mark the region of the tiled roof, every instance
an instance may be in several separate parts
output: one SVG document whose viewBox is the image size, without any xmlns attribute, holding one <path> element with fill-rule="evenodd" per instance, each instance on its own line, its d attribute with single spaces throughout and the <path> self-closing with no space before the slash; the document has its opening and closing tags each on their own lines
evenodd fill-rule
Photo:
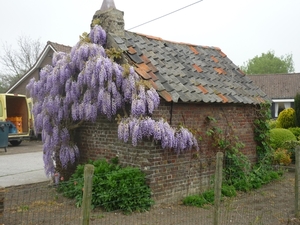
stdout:
<svg viewBox="0 0 300 225">
<path fill-rule="evenodd" d="M 185 43 L 179 43 L 163 40 L 160 38 L 125 31 L 125 39 L 111 34 L 115 42 L 124 52 L 130 64 L 135 65 L 137 73 L 152 84 L 157 90 L 161 97 L 167 101 L 180 102 L 198 102 L 213 103 L 217 102 L 228 103 L 258 104 L 266 100 L 266 94 L 249 79 L 219 48 L 213 47 L 201 46 Z"/>
<path fill-rule="evenodd" d="M 60 44 L 53 42 L 49 41 L 48 40 L 47 45 L 51 45 L 57 52 L 61 52 L 70 53 L 71 51 L 71 49 L 72 47 Z"/>
<path fill-rule="evenodd" d="M 283 99 L 292 98 L 292 99 L 296 96 L 297 92 L 300 92 L 300 73 L 294 73 L 290 74 L 279 74 L 257 75 L 248 75 L 250 79 L 254 81 L 254 83 L 262 89 L 268 96 L 269 97 L 273 99 Z"/>
</svg>

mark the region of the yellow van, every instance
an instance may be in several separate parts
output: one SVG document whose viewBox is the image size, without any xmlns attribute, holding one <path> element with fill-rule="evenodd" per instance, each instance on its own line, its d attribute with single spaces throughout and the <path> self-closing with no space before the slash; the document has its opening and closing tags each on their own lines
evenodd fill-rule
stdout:
<svg viewBox="0 0 300 225">
<path fill-rule="evenodd" d="M 8 140 L 12 146 L 16 146 L 20 144 L 24 139 L 29 139 L 31 134 L 32 122 L 32 118 L 28 100 L 25 95 L 7 94 L 0 93 L 0 121 L 5 121 L 9 123 L 9 129 Z"/>
</svg>

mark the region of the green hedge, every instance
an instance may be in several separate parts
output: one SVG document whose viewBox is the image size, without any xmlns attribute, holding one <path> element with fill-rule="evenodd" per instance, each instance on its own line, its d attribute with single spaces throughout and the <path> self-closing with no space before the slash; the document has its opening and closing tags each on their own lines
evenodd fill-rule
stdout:
<svg viewBox="0 0 300 225">
<path fill-rule="evenodd" d="M 300 140 L 300 127 L 294 127 L 287 129 L 289 130 L 296 136 L 297 140 Z"/>
<path fill-rule="evenodd" d="M 273 129 L 277 127 L 277 121 L 278 120 L 272 119 L 268 121 L 270 129 Z"/>
<path fill-rule="evenodd" d="M 121 166 L 117 165 L 117 160 L 114 160 L 114 163 L 109 163 L 105 160 L 88 161 L 95 167 L 94 171 L 92 193 L 92 207 L 100 207 L 106 210 L 106 211 L 121 210 L 125 212 L 142 211 L 148 210 L 154 203 L 151 197 L 151 191 L 149 187 L 146 183 L 145 174 L 137 168 L 129 167 L 122 168 Z M 76 205 L 79 207 L 82 203 L 82 190 L 84 183 L 84 165 L 79 165 L 69 181 L 61 182 L 58 189 L 66 197 L 76 199 Z"/>
<path fill-rule="evenodd" d="M 296 126 L 295 121 L 296 123 L 296 114 L 294 109 L 292 108 L 287 108 L 280 112 L 280 113 L 277 120 L 276 127 L 279 128 L 283 128 L 287 129 L 291 127 L 295 127 Z"/>
<path fill-rule="evenodd" d="M 290 130 L 282 128 L 275 128 L 270 130 L 270 144 L 272 148 L 276 150 L 276 149 L 281 148 L 286 141 L 297 140 L 295 136 Z"/>
</svg>

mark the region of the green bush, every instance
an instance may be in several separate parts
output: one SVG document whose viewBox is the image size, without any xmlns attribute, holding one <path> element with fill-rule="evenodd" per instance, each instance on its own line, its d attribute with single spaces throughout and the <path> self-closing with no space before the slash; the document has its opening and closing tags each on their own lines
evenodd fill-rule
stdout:
<svg viewBox="0 0 300 225">
<path fill-rule="evenodd" d="M 294 107 L 296 115 L 296 126 L 300 126 L 300 93 L 297 93 L 295 97 L 294 98 Z"/>
<path fill-rule="evenodd" d="M 214 202 L 214 192 L 213 190 L 209 190 L 207 191 L 203 193 L 202 192 L 202 197 L 208 202 L 206 203 L 210 203 L 213 204 Z"/>
<path fill-rule="evenodd" d="M 286 149 L 282 148 L 278 148 L 274 153 L 274 164 L 283 165 L 290 165 L 291 161 L 292 163 L 291 154 L 293 154 Z"/>
<path fill-rule="evenodd" d="M 283 144 L 287 141 L 293 140 L 297 140 L 295 136 L 290 130 L 282 128 L 275 128 L 270 130 L 270 143 L 271 147 L 275 150 L 282 147 Z"/>
<path fill-rule="evenodd" d="M 272 119 L 268 121 L 269 125 L 269 128 L 272 129 L 276 128 L 277 124 L 277 120 L 276 119 Z"/>
<path fill-rule="evenodd" d="M 111 211 L 120 209 L 127 212 L 138 211 L 144 211 L 149 209 L 153 203 L 151 199 L 151 190 L 146 184 L 145 180 L 145 176 L 140 170 L 136 168 L 127 167 L 106 175 L 107 179 L 103 181 L 101 188 L 95 190 L 98 194 L 96 205 L 102 205 L 107 211 Z"/>
<path fill-rule="evenodd" d="M 297 140 L 300 140 L 300 127 L 292 127 L 287 129 L 289 130 L 296 136 Z"/>
<path fill-rule="evenodd" d="M 287 149 L 290 154 L 292 161 L 292 163 L 295 163 L 295 151 L 296 147 L 300 145 L 300 141 L 298 140 L 288 140 L 290 141 L 285 141 L 282 146 L 282 148 L 283 148 Z"/>
<path fill-rule="evenodd" d="M 295 127 L 287 129 L 290 130 L 295 136 L 297 140 L 293 140 L 285 141 L 282 146 L 282 148 L 283 148 L 287 149 L 291 156 L 292 162 L 293 163 L 295 163 L 295 150 L 296 146 L 300 145 L 300 127 Z"/>
<path fill-rule="evenodd" d="M 222 189 L 221 191 L 223 196 L 230 197 L 235 197 L 237 194 L 236 190 L 234 186 L 230 186 L 225 184 L 226 185 L 222 185 Z"/>
<path fill-rule="evenodd" d="M 208 204 L 208 202 L 200 195 L 193 195 L 189 196 L 188 195 L 185 199 L 184 197 L 183 204 L 186 205 L 191 206 L 202 207 L 206 204 Z"/>
<path fill-rule="evenodd" d="M 280 112 L 279 116 L 278 117 L 276 127 L 279 128 L 283 128 L 287 129 L 291 127 L 295 127 L 296 118 L 296 114 L 294 109 L 292 108 L 287 108 Z"/>
<path fill-rule="evenodd" d="M 145 178 L 145 174 L 140 171 L 139 169 L 130 167 L 123 168 L 116 164 L 116 160 L 114 163 L 109 163 L 104 160 L 99 160 L 95 161 L 90 161 L 89 164 L 93 164 L 95 168 L 94 171 L 92 193 L 92 207 L 103 207 L 106 211 L 119 210 L 126 212 L 141 211 L 145 211 L 149 209 L 153 203 L 151 196 L 151 189 L 146 185 Z M 69 181 L 60 183 L 58 190 L 62 192 L 67 197 L 76 199 L 76 205 L 81 207 L 82 201 L 82 194 L 84 170 L 84 165 L 79 165 Z"/>
<path fill-rule="evenodd" d="M 212 190 L 208 190 L 199 195 L 195 195 L 187 196 L 188 197 L 184 198 L 183 203 L 185 205 L 193 206 L 202 207 L 207 204 L 214 204 L 214 191 Z M 234 186 L 224 185 L 222 185 L 221 191 L 222 197 L 226 196 L 227 197 L 235 197 L 237 194 L 235 189 Z"/>
<path fill-rule="evenodd" d="M 278 178 L 281 172 L 282 171 L 273 171 L 273 168 L 271 164 L 273 160 L 273 156 L 265 155 L 265 160 L 262 160 L 257 163 L 252 165 L 248 157 L 240 152 L 226 152 L 225 157 L 225 168 L 223 169 L 224 179 L 224 184 L 235 187 L 235 190 L 247 192 L 248 191 L 259 188 L 263 185 L 268 183 L 273 180 Z M 270 157 L 270 160 L 267 159 Z"/>
</svg>

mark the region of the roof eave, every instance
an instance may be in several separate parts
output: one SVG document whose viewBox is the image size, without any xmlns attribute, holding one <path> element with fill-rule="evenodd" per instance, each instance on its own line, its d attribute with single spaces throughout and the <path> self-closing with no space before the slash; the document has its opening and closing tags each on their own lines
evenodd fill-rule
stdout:
<svg viewBox="0 0 300 225">
<path fill-rule="evenodd" d="M 35 70 L 39 67 L 47 55 L 50 50 L 57 52 L 55 48 L 50 44 L 48 43 L 44 49 L 40 56 L 34 65 L 30 68 L 28 72 L 27 72 L 12 86 L 6 91 L 6 93 L 10 93 L 11 92 L 25 79 Z"/>
</svg>

